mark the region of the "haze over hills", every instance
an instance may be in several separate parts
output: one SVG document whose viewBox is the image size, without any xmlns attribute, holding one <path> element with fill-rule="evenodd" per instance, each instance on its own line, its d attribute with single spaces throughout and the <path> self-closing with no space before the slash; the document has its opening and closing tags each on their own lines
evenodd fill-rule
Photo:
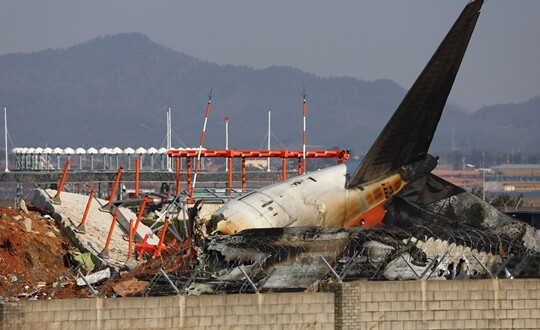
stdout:
<svg viewBox="0 0 540 330">
<path fill-rule="evenodd" d="M 156 44 L 143 35 L 132 33 L 102 37 L 67 49 L 48 50 L 25 54 L 0 55 L 0 102 L 8 107 L 8 127 L 13 146 L 129 147 L 159 147 L 164 145 L 167 107 L 171 107 L 174 134 L 178 137 L 173 143 L 174 147 L 198 147 L 208 94 L 213 89 L 212 107 L 206 132 L 205 148 L 225 148 L 223 117 L 229 117 L 229 147 L 236 149 L 251 149 L 266 148 L 268 109 L 272 110 L 273 148 L 302 149 L 302 88 L 306 88 L 308 104 L 308 145 L 313 149 L 340 147 L 347 148 L 359 156 L 369 148 L 407 91 L 390 80 L 365 81 L 346 77 L 323 78 L 288 67 L 273 67 L 257 70 L 244 66 L 221 65 L 205 62 Z M 536 153 L 540 138 L 537 127 L 540 122 L 540 98 L 536 97 L 522 104 L 509 104 L 486 107 L 472 113 L 448 104 L 430 150 L 435 154 L 455 149 L 463 151 L 477 149 L 498 152 L 519 151 L 523 153 Z"/>
</svg>

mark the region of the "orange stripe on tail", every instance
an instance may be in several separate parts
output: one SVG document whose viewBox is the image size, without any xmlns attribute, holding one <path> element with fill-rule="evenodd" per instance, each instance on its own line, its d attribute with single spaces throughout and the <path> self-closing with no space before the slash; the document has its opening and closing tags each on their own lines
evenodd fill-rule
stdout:
<svg viewBox="0 0 540 330">
<path fill-rule="evenodd" d="M 357 218 L 346 224 L 345 227 L 355 227 L 359 226 L 364 227 L 371 227 L 382 226 L 382 222 L 384 217 L 386 213 L 384 206 L 387 200 L 386 200 L 367 211 Z"/>
</svg>

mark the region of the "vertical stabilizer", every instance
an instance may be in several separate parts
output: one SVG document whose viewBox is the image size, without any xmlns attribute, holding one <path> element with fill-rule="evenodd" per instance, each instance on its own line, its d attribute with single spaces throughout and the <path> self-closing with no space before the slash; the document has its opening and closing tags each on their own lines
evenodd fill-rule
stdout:
<svg viewBox="0 0 540 330">
<path fill-rule="evenodd" d="M 403 166 L 425 158 L 462 60 L 478 18 L 483 0 L 472 0 L 466 6 L 440 45 L 387 124 L 347 184 L 347 188 L 353 188 L 363 184 L 386 176 L 396 171 Z"/>
</svg>

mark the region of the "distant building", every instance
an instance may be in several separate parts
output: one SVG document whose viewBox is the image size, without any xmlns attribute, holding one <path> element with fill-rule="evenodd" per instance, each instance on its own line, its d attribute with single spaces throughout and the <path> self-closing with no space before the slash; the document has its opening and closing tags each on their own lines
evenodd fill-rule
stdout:
<svg viewBox="0 0 540 330">
<path fill-rule="evenodd" d="M 258 169 L 264 170 L 266 169 L 268 164 L 267 159 L 248 159 L 250 160 L 246 160 L 246 166 L 251 167 L 260 168 Z"/>
<path fill-rule="evenodd" d="M 433 173 L 452 183 L 468 190 L 475 188 L 482 189 L 482 186 L 486 191 L 493 192 L 527 192 L 540 191 L 540 164 L 505 164 L 481 170 L 470 169 L 461 171 L 456 171 L 440 169 L 434 170 Z M 482 175 L 482 170 L 485 175 Z"/>
<path fill-rule="evenodd" d="M 495 175 L 502 176 L 535 176 L 540 175 L 540 164 L 503 164 L 505 165 L 500 165 L 492 168 Z"/>
</svg>

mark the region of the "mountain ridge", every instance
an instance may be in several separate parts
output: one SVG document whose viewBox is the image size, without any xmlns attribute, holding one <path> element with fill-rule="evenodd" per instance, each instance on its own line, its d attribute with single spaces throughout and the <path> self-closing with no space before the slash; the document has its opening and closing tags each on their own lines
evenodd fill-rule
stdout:
<svg viewBox="0 0 540 330">
<path fill-rule="evenodd" d="M 268 110 L 272 110 L 273 143 L 275 148 L 302 149 L 302 88 L 307 88 L 307 127 L 309 148 L 348 148 L 358 155 L 366 152 L 407 91 L 389 79 L 369 81 L 348 77 L 321 77 L 291 67 L 275 66 L 259 69 L 238 65 L 222 65 L 200 60 L 155 43 L 140 33 L 126 33 L 96 38 L 65 49 L 46 50 L 37 52 L 0 55 L 0 71 L 4 76 L 0 83 L 0 101 L 7 105 L 9 130 L 13 142 L 18 146 L 75 146 L 146 147 L 163 145 L 165 134 L 165 109 L 171 106 L 174 133 L 190 148 L 199 144 L 208 92 L 213 89 L 212 110 L 209 117 L 205 147 L 217 149 L 225 147 L 223 117 L 230 117 L 230 148 L 257 149 L 266 144 Z M 479 149 L 502 151 L 512 148 L 532 152 L 540 139 L 534 128 L 540 121 L 534 110 L 540 108 L 540 97 L 535 97 L 524 103 L 484 107 L 471 114 L 448 102 L 431 149 L 436 153 L 455 149 L 464 150 Z M 500 131 L 505 122 L 508 129 Z M 178 141 L 174 147 L 183 147 Z"/>
</svg>

